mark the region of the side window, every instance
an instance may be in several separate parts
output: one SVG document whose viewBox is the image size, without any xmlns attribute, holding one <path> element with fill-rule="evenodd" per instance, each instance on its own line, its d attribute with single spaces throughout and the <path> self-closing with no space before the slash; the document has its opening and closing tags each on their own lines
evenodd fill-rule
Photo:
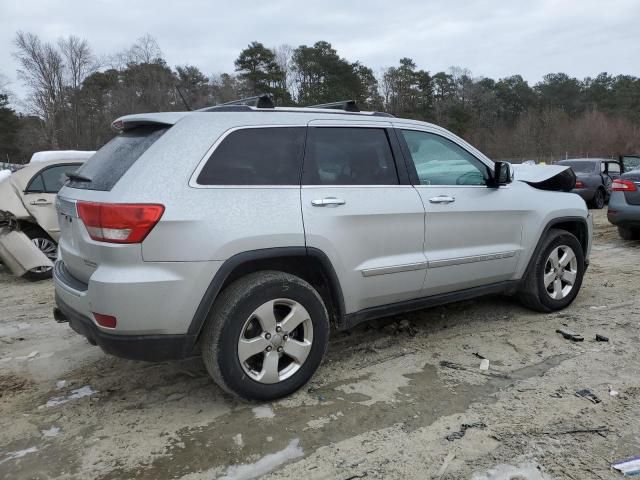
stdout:
<svg viewBox="0 0 640 480">
<path fill-rule="evenodd" d="M 25 191 L 27 193 L 42 193 L 45 191 L 43 179 L 40 172 L 38 175 L 32 178 Z"/>
<path fill-rule="evenodd" d="M 41 173 L 41 176 L 44 183 L 44 192 L 49 193 L 57 193 L 62 187 L 67 178 L 65 174 L 67 172 L 74 171 L 81 165 L 77 164 L 73 165 L 67 164 L 48 168 Z"/>
<path fill-rule="evenodd" d="M 268 127 L 266 128 L 250 128 L 237 130 L 229 134 L 218 146 L 209 158 L 197 179 L 197 183 L 203 185 L 299 185 L 300 174 L 304 145 L 305 127 Z"/>
<path fill-rule="evenodd" d="M 608 165 L 608 171 L 609 175 L 614 174 L 619 175 L 620 173 L 620 167 L 618 163 L 613 162 L 609 162 Z"/>
<path fill-rule="evenodd" d="M 309 136 L 307 152 L 305 159 L 303 183 L 307 185 L 395 185 L 399 183 L 394 161 L 386 130 L 378 128 L 329 127 L 311 127 L 309 131 Z"/>
<path fill-rule="evenodd" d="M 409 130 L 401 130 L 405 139 L 418 175 L 419 183 L 423 185 L 485 185 L 488 178 L 487 167 L 480 161 L 461 147 L 446 138 L 431 133 Z"/>
</svg>

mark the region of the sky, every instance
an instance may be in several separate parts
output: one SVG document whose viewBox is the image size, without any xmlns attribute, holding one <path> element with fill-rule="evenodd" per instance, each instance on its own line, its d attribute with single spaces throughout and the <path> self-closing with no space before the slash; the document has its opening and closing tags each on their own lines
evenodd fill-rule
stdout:
<svg viewBox="0 0 640 480">
<path fill-rule="evenodd" d="M 533 85 L 549 72 L 564 72 L 581 79 L 601 73 L 640 75 L 640 0 L 465 0 L 357 0 L 272 0 L 260 2 L 245 0 L 172 0 L 56 0 L 0 0 L 0 71 L 10 82 L 9 88 L 19 99 L 27 93 L 16 75 L 17 64 L 12 56 L 15 32 L 20 30 L 37 34 L 45 41 L 55 41 L 60 37 L 74 35 L 87 39 L 95 54 L 102 56 L 124 50 L 147 32 L 156 38 L 169 65 L 195 64 L 207 75 L 233 71 L 233 63 L 242 49 L 256 39 L 271 48 L 286 43 L 294 47 L 322 40 L 330 42 L 340 55 L 351 61 L 358 60 L 378 72 L 384 67 L 396 65 L 401 57 L 411 57 L 420 68 L 436 73 L 454 66 L 468 68 L 475 77 L 499 78 L 519 73 Z"/>
</svg>

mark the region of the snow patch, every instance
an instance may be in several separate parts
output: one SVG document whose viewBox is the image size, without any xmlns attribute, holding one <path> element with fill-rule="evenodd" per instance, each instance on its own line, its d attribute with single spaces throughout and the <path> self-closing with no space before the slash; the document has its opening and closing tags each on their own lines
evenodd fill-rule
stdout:
<svg viewBox="0 0 640 480">
<path fill-rule="evenodd" d="M 5 454 L 6 456 L 4 459 L 0 460 L 0 464 L 1 464 L 7 461 L 21 458 L 30 453 L 34 453 L 38 451 L 37 447 L 31 447 L 24 450 L 17 451 L 13 452 L 8 452 Z"/>
<path fill-rule="evenodd" d="M 62 404 L 69 402 L 68 401 L 77 399 L 92 395 L 98 393 L 97 391 L 92 389 L 88 384 L 78 389 L 72 390 L 70 395 L 66 397 L 55 397 L 48 400 L 45 406 L 48 407 L 56 406 Z"/>
<path fill-rule="evenodd" d="M 53 437 L 57 436 L 60 432 L 60 428 L 58 427 L 52 426 L 50 429 L 41 431 L 43 437 Z"/>
<path fill-rule="evenodd" d="M 230 466 L 227 470 L 226 474 L 220 479 L 229 480 L 251 480 L 262 476 L 270 472 L 276 468 L 293 459 L 303 456 L 303 451 L 299 444 L 299 439 L 293 439 L 285 449 L 279 451 L 265 456 L 256 462 L 251 464 L 243 464 Z"/>
<path fill-rule="evenodd" d="M 241 433 L 236 434 L 238 435 L 233 436 L 233 440 L 236 445 L 241 448 L 244 446 L 244 442 Z"/>
<path fill-rule="evenodd" d="M 259 406 L 252 408 L 252 410 L 256 418 L 272 418 L 276 415 L 275 414 L 272 409 L 269 405 L 262 405 L 264 406 Z"/>
<path fill-rule="evenodd" d="M 85 160 L 92 156 L 96 151 L 87 151 L 65 150 L 61 150 L 59 151 L 47 151 L 35 152 L 30 159 L 30 163 L 35 163 L 53 160 Z"/>
<path fill-rule="evenodd" d="M 4 170 L 0 170 L 0 182 L 2 181 L 10 176 L 12 172 L 10 170 L 2 169 Z"/>
<path fill-rule="evenodd" d="M 539 470 L 537 465 L 533 463 L 526 463 L 519 466 L 505 465 L 507 464 L 499 465 L 483 473 L 474 473 L 470 480 L 511 480 L 515 478 L 525 480 L 553 480 L 552 477 L 545 474 Z"/>
</svg>

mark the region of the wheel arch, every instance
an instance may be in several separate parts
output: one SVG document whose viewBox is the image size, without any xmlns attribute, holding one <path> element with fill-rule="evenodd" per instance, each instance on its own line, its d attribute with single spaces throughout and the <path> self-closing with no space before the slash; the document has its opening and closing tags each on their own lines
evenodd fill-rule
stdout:
<svg viewBox="0 0 640 480">
<path fill-rule="evenodd" d="M 564 230 L 574 235 L 578 240 L 583 248 L 583 252 L 588 252 L 589 242 L 589 231 L 586 218 L 581 217 L 558 217 L 548 221 L 539 237 L 535 248 L 531 256 L 528 261 L 525 271 L 522 277 L 523 279 L 527 277 L 539 253 L 545 238 L 550 229 L 555 229 Z"/>
<path fill-rule="evenodd" d="M 319 249 L 301 246 L 299 247 L 277 247 L 243 252 L 231 257 L 224 262 L 214 276 L 197 308 L 187 333 L 196 337 L 200 336 L 206 320 L 218 296 L 229 284 L 247 274 L 263 270 L 275 270 L 296 275 L 311 284 L 321 295 L 331 318 L 337 326 L 341 325 L 345 315 L 344 298 L 338 277 L 327 255 Z"/>
</svg>

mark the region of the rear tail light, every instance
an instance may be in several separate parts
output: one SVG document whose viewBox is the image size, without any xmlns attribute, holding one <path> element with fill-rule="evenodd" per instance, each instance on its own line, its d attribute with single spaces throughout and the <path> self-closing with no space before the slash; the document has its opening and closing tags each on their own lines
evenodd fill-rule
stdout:
<svg viewBox="0 0 640 480">
<path fill-rule="evenodd" d="M 77 205 L 78 215 L 82 220 L 91 238 L 96 241 L 125 244 L 139 243 L 143 241 L 160 219 L 164 211 L 164 206 L 157 204 L 117 204 L 85 202 L 79 201 Z"/>
<path fill-rule="evenodd" d="M 614 191 L 632 192 L 637 191 L 637 187 L 635 183 L 631 181 L 621 179 L 617 179 L 613 181 L 611 189 Z"/>
<path fill-rule="evenodd" d="M 578 180 L 576 180 L 575 184 L 575 188 L 584 188 L 584 183 L 582 181 Z"/>
<path fill-rule="evenodd" d="M 115 328 L 117 324 L 117 320 L 114 316 L 96 313 L 92 312 L 94 317 L 99 325 L 103 327 L 111 328 Z"/>
</svg>

